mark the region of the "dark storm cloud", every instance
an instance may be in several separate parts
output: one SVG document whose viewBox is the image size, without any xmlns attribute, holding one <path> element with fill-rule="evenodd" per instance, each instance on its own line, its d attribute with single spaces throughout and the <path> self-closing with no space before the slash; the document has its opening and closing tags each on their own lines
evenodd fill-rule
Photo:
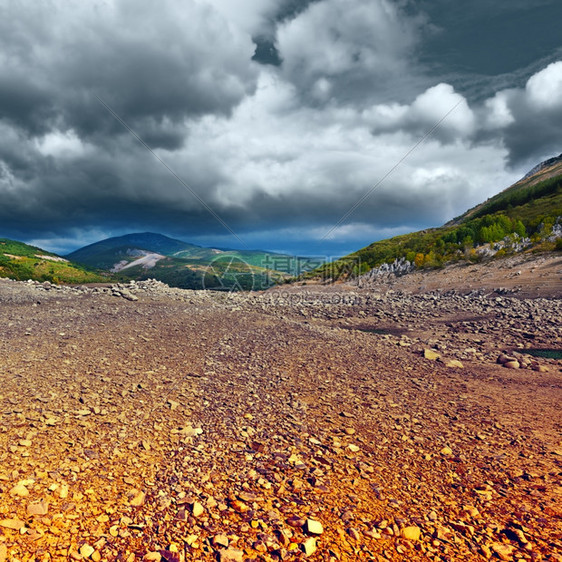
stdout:
<svg viewBox="0 0 562 562">
<path fill-rule="evenodd" d="M 486 0 L 472 0 L 468 2 L 452 2 L 448 0 L 424 0 L 416 5 L 428 15 L 434 30 L 421 47 L 421 60 L 428 64 L 434 72 L 444 73 L 458 71 L 459 77 L 468 75 L 493 77 L 517 72 L 551 56 L 552 52 L 560 48 L 559 23 L 562 19 L 562 4 L 557 0 L 511 0 L 507 2 L 490 2 Z M 522 85 L 513 83 L 509 87 Z"/>
<path fill-rule="evenodd" d="M 481 1 L 459 5 L 443 0 L 422 3 L 382 0 L 166 0 L 157 4 L 143 0 L 84 0 L 79 3 L 6 0 L 0 8 L 0 236 L 39 240 L 56 249 L 75 247 L 108 235 L 150 230 L 226 246 L 239 244 L 197 199 L 192 190 L 252 246 L 280 249 L 282 243 L 301 254 L 308 248 L 354 248 L 380 237 L 444 222 L 510 184 L 538 159 L 560 153 L 562 69 L 548 64 L 557 58 L 551 20 L 556 16 L 557 4 L 546 0 L 537 3 L 543 12 L 520 2 L 490 6 Z M 98 102 L 100 96 L 189 186 L 183 186 Z M 545 34 L 530 46 L 532 53 L 511 52 L 518 32 L 535 30 L 543 13 Z M 322 239 L 337 221 L 382 179 L 386 178 L 327 241 Z M 472 50 L 479 33 L 487 49 Z M 418 147 L 419 141 L 440 122 L 440 126 Z M 492 66 L 485 56 L 490 50 L 497 59 Z M 504 27 L 491 26 L 504 18 Z"/>
<path fill-rule="evenodd" d="M 124 0 L 119 2 L 70 4 L 62 2 L 43 3 L 9 0 L 0 10 L 0 100 L 2 117 L 33 135 L 55 127 L 74 130 L 82 136 L 123 132 L 101 107 L 95 96 L 100 97 L 141 133 L 152 134 L 153 140 L 169 147 L 180 143 L 177 133 L 167 133 L 171 123 L 206 113 L 227 113 L 255 87 L 256 71 L 247 64 L 253 49 L 250 39 L 238 32 L 213 9 L 198 2 L 160 2 L 157 6 L 151 2 Z"/>
</svg>

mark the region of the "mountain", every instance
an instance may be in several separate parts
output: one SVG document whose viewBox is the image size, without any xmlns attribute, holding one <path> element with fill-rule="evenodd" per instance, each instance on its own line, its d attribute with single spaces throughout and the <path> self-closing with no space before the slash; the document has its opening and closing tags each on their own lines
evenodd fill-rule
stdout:
<svg viewBox="0 0 562 562">
<path fill-rule="evenodd" d="M 376 242 L 341 259 L 304 274 L 303 278 L 318 278 L 330 281 L 364 274 L 373 270 L 403 274 L 415 269 L 440 267 L 449 263 L 461 261 L 475 262 L 494 257 L 498 258 L 522 251 L 539 251 L 562 250 L 562 155 L 541 163 L 518 182 L 439 228 L 432 228 Z"/>
<path fill-rule="evenodd" d="M 310 269 L 311 260 L 259 250 L 240 250 L 209 248 L 199 246 L 159 234 L 146 232 L 147 233 L 134 233 L 106 239 L 79 249 L 67 255 L 67 258 L 89 267 L 105 272 L 124 280 L 154 278 L 180 288 L 247 289 L 259 289 L 267 287 L 275 281 L 288 277 L 297 264 L 302 270 Z"/>
<path fill-rule="evenodd" d="M 550 169 L 559 163 L 562 163 L 562 154 L 557 157 L 550 158 L 542 162 L 536 166 L 524 176 L 523 180 L 531 177 L 532 176 L 536 175 L 546 169 Z"/>
<path fill-rule="evenodd" d="M 183 251 L 188 252 L 201 249 L 201 247 L 159 234 L 146 232 L 147 233 L 133 233 L 122 236 L 105 239 L 81 248 L 67 255 L 67 258 L 82 264 L 98 269 L 109 270 L 121 261 L 133 262 L 142 255 L 137 252 L 142 251 L 168 256 Z"/>
<path fill-rule="evenodd" d="M 0 237 L 0 276 L 18 280 L 26 280 L 31 279 L 41 281 L 47 281 L 55 283 L 69 283 L 76 284 L 108 281 L 103 275 L 95 273 L 80 265 L 55 254 L 24 243 Z"/>
</svg>

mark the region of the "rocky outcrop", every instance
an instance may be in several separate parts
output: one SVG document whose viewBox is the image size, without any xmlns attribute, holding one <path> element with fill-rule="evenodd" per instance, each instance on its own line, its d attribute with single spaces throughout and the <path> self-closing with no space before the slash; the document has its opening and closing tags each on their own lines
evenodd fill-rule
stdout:
<svg viewBox="0 0 562 562">
<path fill-rule="evenodd" d="M 525 175 L 522 179 L 526 179 L 540 172 L 545 169 L 550 167 L 562 161 L 562 154 L 557 157 L 550 158 L 542 162 L 536 166 Z"/>
<path fill-rule="evenodd" d="M 494 257 L 500 250 L 504 250 L 510 253 L 518 253 L 527 249 L 533 245 L 531 239 L 527 237 L 521 237 L 515 233 L 506 236 L 503 240 L 497 242 L 487 243 L 477 247 L 475 250 L 477 254 L 483 257 Z"/>
<path fill-rule="evenodd" d="M 559 216 L 554 224 L 550 235 L 547 240 L 551 242 L 553 242 L 560 238 L 562 238 L 562 216 Z"/>
<path fill-rule="evenodd" d="M 391 263 L 384 263 L 379 266 L 372 269 L 368 272 L 358 278 L 358 284 L 361 285 L 361 284 L 376 280 L 381 277 L 386 277 L 390 276 L 399 277 L 407 274 L 411 272 L 415 269 L 415 265 L 404 258 L 396 259 Z"/>
</svg>

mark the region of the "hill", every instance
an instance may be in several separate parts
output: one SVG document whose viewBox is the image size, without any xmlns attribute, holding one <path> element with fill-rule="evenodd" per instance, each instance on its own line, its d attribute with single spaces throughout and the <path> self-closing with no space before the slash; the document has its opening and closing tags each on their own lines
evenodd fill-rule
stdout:
<svg viewBox="0 0 562 562">
<path fill-rule="evenodd" d="M 26 280 L 31 279 L 41 281 L 47 281 L 55 283 L 90 283 L 107 281 L 107 277 L 93 272 L 81 265 L 72 262 L 55 254 L 30 245 L 4 238 L 0 238 L 0 276 L 18 280 Z"/>
<path fill-rule="evenodd" d="M 259 250 L 236 250 L 203 247 L 172 238 L 159 234 L 146 232 L 129 234 L 118 237 L 109 238 L 81 248 L 65 257 L 84 265 L 113 275 L 122 280 L 155 278 L 175 287 L 197 289 L 201 288 L 222 289 L 261 289 L 269 286 L 278 280 L 288 277 L 297 264 L 304 269 L 312 262 L 306 258 L 301 258 Z"/>
<path fill-rule="evenodd" d="M 523 251 L 545 251 L 562 249 L 562 155 L 540 164 L 518 182 L 441 227 L 428 229 L 378 241 L 341 259 L 304 274 L 302 278 L 318 278 L 329 281 L 361 275 L 374 270 L 399 274 L 407 273 L 416 269 L 433 268 L 460 261 L 478 262 L 487 258 L 508 256 Z"/>
<path fill-rule="evenodd" d="M 65 256 L 72 260 L 97 269 L 110 269 L 121 260 L 132 262 L 140 256 L 135 250 L 141 250 L 164 255 L 171 255 L 177 252 L 198 250 L 200 247 L 159 234 L 148 233 L 133 233 L 122 236 L 105 239 L 81 248 Z"/>
</svg>

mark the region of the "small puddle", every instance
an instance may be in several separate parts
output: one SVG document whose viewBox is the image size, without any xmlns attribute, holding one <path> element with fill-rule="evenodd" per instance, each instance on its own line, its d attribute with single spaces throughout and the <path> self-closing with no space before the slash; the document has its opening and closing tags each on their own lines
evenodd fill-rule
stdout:
<svg viewBox="0 0 562 562">
<path fill-rule="evenodd" d="M 549 359 L 562 360 L 562 349 L 523 349 L 518 351 L 522 353 L 530 355 L 534 357 L 545 358 Z"/>
<path fill-rule="evenodd" d="M 392 333 L 389 330 L 380 328 L 370 328 L 358 327 L 357 330 L 360 331 L 367 333 L 377 334 L 382 335 L 389 335 Z"/>
<path fill-rule="evenodd" d="M 387 335 L 400 336 L 408 331 L 400 328 L 380 328 L 362 325 L 357 326 L 342 326 L 342 328 L 349 330 L 353 330 L 378 335 Z"/>
</svg>

